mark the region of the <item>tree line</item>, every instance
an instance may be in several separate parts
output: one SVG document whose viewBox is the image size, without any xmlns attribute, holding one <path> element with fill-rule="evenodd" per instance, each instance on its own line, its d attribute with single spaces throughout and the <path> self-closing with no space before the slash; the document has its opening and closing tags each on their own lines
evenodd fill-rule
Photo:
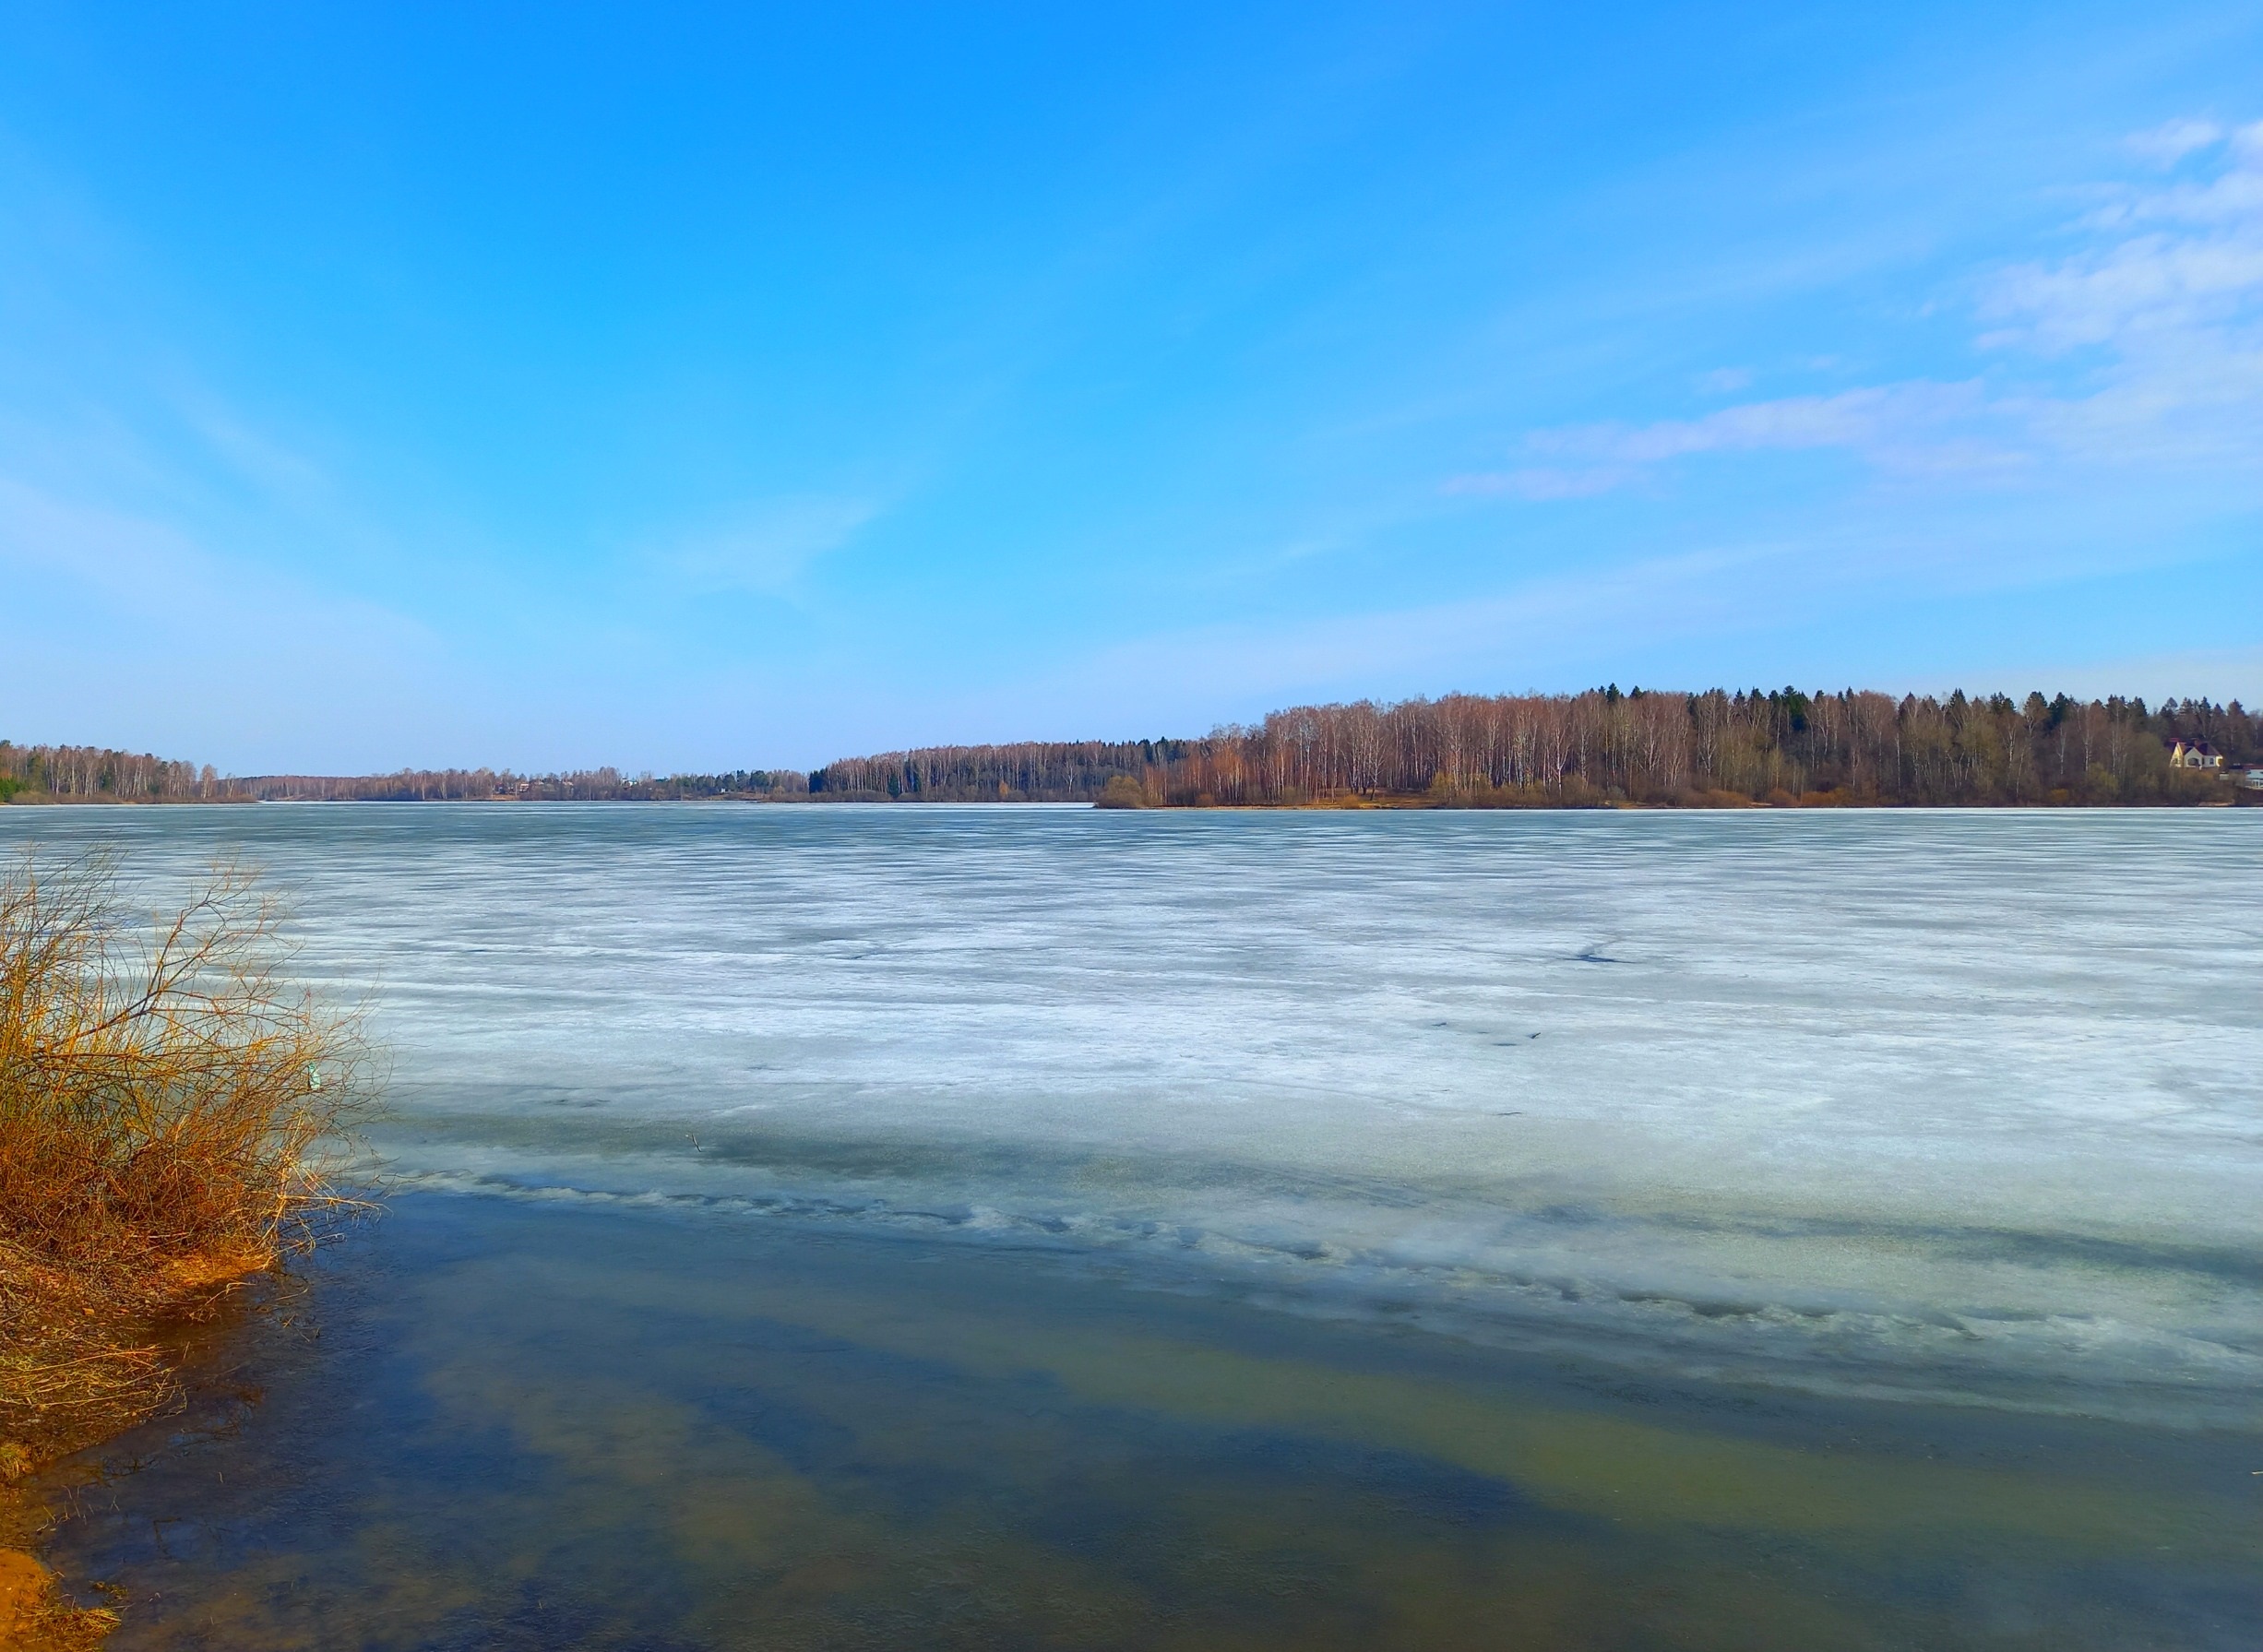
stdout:
<svg viewBox="0 0 2263 1652">
<path fill-rule="evenodd" d="M 779 799 L 806 796 L 807 777 L 794 770 L 742 770 L 712 775 L 627 775 L 612 767 L 530 776 L 490 769 L 404 770 L 375 776 L 275 775 L 223 778 L 212 767 L 97 747 L 20 745 L 0 739 L 0 802 L 233 802 L 316 801 L 650 801 L 730 797 Z"/>
<path fill-rule="evenodd" d="M 1574 695 L 1475 695 L 1293 707 L 1200 739 L 938 747 L 834 762 L 808 777 L 811 799 L 1090 802 L 1116 806 L 1292 805 L 1366 801 L 1476 806 L 1829 804 L 1912 805 L 2191 803 L 2239 798 L 2238 770 L 2263 758 L 2257 719 L 2236 702 L 2050 698 L 1893 696 L 1864 691 L 1622 692 L 1614 685 Z M 2226 759 L 2224 775 L 2172 767 L 2169 749 L 2178 740 L 2206 743 Z"/>
<path fill-rule="evenodd" d="M 531 776 L 494 769 L 406 770 L 378 776 L 218 776 L 211 767 L 94 747 L 0 745 L 0 802 L 525 801 L 1054 802 L 1147 807 L 1394 802 L 1447 806 L 2153 804 L 2263 800 L 2238 783 L 2245 767 L 2263 762 L 2263 727 L 2238 702 L 2111 697 L 1900 696 L 1863 691 L 1622 692 L 1614 685 L 1573 695 L 1476 695 L 1298 707 L 1197 738 L 938 746 L 839 760 L 807 775 L 790 769 L 743 769 L 715 774 L 630 775 L 611 767 Z M 2176 741 L 2206 743 L 2225 759 L 2221 773 L 2173 767 L 2169 752 Z"/>
<path fill-rule="evenodd" d="M 741 770 L 711 775 L 628 775 L 606 766 L 590 770 L 529 775 L 490 769 L 403 770 L 378 776 L 347 777 L 281 775 L 250 777 L 228 781 L 245 800 L 265 802 L 334 801 L 419 802 L 423 801 L 677 801 L 704 798 L 789 799 L 807 795 L 807 778 L 796 770 Z"/>
<path fill-rule="evenodd" d="M 1167 774 L 1191 760 L 1199 749 L 1233 735 L 1223 731 L 1207 741 L 1169 739 L 1113 742 L 1022 743 L 992 745 L 935 747 L 836 761 L 808 775 L 807 789 L 813 801 L 1096 802 L 1114 779 Z"/>
<path fill-rule="evenodd" d="M 221 800 L 232 782 L 222 779 L 211 767 L 90 746 L 20 745 L 0 739 L 0 802 L 15 798 L 80 802 L 191 802 Z"/>
</svg>

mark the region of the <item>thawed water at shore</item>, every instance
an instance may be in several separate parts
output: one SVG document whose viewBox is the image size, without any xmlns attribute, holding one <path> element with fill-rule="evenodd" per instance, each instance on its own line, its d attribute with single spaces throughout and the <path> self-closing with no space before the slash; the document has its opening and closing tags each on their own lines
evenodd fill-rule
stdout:
<svg viewBox="0 0 2263 1652">
<path fill-rule="evenodd" d="M 1633 1377 L 1364 1322 L 1318 1322 L 1098 1276 L 1074 1260 L 837 1228 L 712 1222 L 700 1215 L 417 1194 L 318 1275 L 316 1288 L 224 1344 L 263 1387 L 256 1403 L 213 1401 L 113 1451 L 139 1470 L 79 1491 L 59 1558 L 72 1574 L 117 1579 L 132 1604 L 117 1649 L 606 1649 L 900 1647 L 1717 1648 L 1721 1652 L 2248 1647 L 2262 1603 L 2246 1438 L 2027 1415 L 1798 1396 Z"/>
<path fill-rule="evenodd" d="M 909 1644 L 866 1629 L 928 1599 L 1004 1644 L 1171 1644 L 1156 1591 L 1213 1600 L 1197 1644 L 1252 1643 L 1279 1567 L 1344 1644 L 1446 1644 L 1478 1621 L 1552 1645 L 2123 1644 L 2098 1625 L 2155 1623 L 2161 1646 L 2228 1646 L 2258 1596 L 2252 1529 L 2263 1318 L 2263 814 L 1137 815 L 1034 810 L 377 807 L 0 814 L 9 838 L 125 840 L 138 869 L 171 876 L 238 844 L 299 897 L 306 970 L 345 992 L 376 990 L 399 1116 L 377 1143 L 413 1198 L 316 1292 L 367 1335 L 310 1359 L 360 1371 L 387 1444 L 343 1445 L 282 1399 L 245 1424 L 270 1491 L 346 1473 L 332 1545 L 282 1541 L 247 1507 L 171 1587 L 182 1599 L 267 1599 L 292 1565 L 363 1612 L 443 1563 L 453 1487 L 476 1461 L 616 1508 L 575 1539 L 495 1491 L 528 1576 L 573 1596 L 556 1557 L 622 1518 L 685 1580 L 661 1645 Z M 858 1504 L 860 1475 L 916 1478 L 914 1459 L 972 1499 L 975 1550 L 798 1595 L 800 1568 L 911 1539 L 911 1504 Z M 486 1645 L 504 1603 L 432 1597 L 392 1645 Z M 165 1565 L 95 1519 L 75 1528 L 88 1562 L 147 1582 Z M 115 1492 L 124 1505 L 183 1495 L 182 1449 Z M 802 1414 L 829 1446 L 804 1463 L 760 1419 Z M 1846 1601 L 1908 1634 L 1841 1633 Z M 1653 1464 L 1642 1518 L 1609 1502 Z M 1647 1576 L 1681 1604 L 1638 1605 Z"/>
</svg>

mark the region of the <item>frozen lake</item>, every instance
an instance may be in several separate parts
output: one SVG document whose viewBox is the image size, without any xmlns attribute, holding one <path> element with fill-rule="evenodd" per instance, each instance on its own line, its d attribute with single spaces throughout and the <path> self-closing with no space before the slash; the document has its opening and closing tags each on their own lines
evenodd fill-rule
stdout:
<svg viewBox="0 0 2263 1652">
<path fill-rule="evenodd" d="M 1125 814 L 1049 809 L 382 806 L 0 814 L 11 837 L 126 838 L 137 871 L 176 873 L 238 848 L 297 899 L 306 970 L 342 993 L 375 992 L 399 1121 L 380 1142 L 406 1185 L 715 1201 L 720 1208 L 1114 1252 L 1330 1312 L 1373 1311 L 1790 1383 L 2168 1412 L 2245 1403 L 2263 1384 L 2263 813 Z"/>
<path fill-rule="evenodd" d="M 858 1439 L 937 1393 L 899 1363 L 915 1346 L 979 1389 L 947 1427 L 1018 1441 L 1030 1372 L 1113 1396 L 1058 1452 L 1098 1454 L 1086 1485 L 1133 1498 L 1150 1533 L 1180 1529 L 1205 1470 L 1162 1471 L 1122 1408 L 1359 1441 L 1564 1507 L 1607 1507 L 1629 1455 L 1669 1460 L 1696 1435 L 1569 1463 L 1467 1444 L 1569 1405 L 1588 1429 L 1615 1382 L 1725 1452 L 1716 1503 L 1684 1483 L 1675 1532 L 1863 1505 L 1894 1528 L 1840 1532 L 1834 1599 L 1872 1599 L 1864 1622 L 2010 1646 L 1958 1600 L 2016 1596 L 2043 1646 L 2178 1622 L 2158 1644 L 2212 1646 L 2259 1596 L 2252 1563 L 2146 1535 L 2217 1532 L 2246 1496 L 2263 1355 L 2263 813 L 1121 814 L 1020 807 L 367 806 L 0 812 L 0 833 L 55 849 L 110 840 L 157 883 L 239 850 L 295 897 L 304 971 L 342 994 L 373 993 L 397 1116 L 376 1134 L 404 1212 L 358 1245 L 381 1260 L 333 1308 L 389 1327 L 358 1344 L 387 1418 L 475 1392 L 520 1438 L 544 1384 L 583 1383 L 576 1407 L 703 1407 L 754 1387 Z M 1802 1644 L 1804 1607 L 1715 1587 L 1744 1560 L 1683 1549 L 1729 1645 Z M 417 1485 L 427 1536 L 466 1508 L 462 1458 L 354 1459 L 344 1482 Z M 2025 1555 L 2018 1579 L 1924 1572 L 1925 1534 L 1988 1501 L 2008 1525 L 1960 1555 Z M 277 1402 L 260 1485 L 325 1459 L 328 1411 Z M 1707 1645 L 1586 1606 L 1554 1644 Z M 745 1364 L 745 1349 L 787 1322 L 855 1366 Z M 1905 1458 L 1941 1456 L 2031 1477 L 1986 1493 L 1908 1476 Z M 84 1563 L 132 1575 L 161 1564 L 113 1524 L 81 1528 Z M 1352 1533 L 1373 1501 L 1335 1468 L 1312 1468 L 1301 1491 Z M 1529 1531 L 1459 1584 L 1476 1612 L 1537 1552 Z M 1103 1332 L 1139 1352 L 1136 1406 L 1088 1354 Z M 1721 1444 L 1720 1415 L 1782 1405 L 1781 1438 Z M 1414 1385 L 1343 1421 L 1346 1369 Z M 1666 1561 L 1556 1531 L 1602 1576 Z M 679 1477 L 699 1454 L 648 1442 L 628 1486 Z M 1790 1463 L 1853 1478 L 1828 1495 L 1767 1492 Z M 1218 1361 L 1279 1360 L 1275 1410 Z M 1047 1588 L 1018 1527 L 1003 1598 Z M 210 1491 L 152 1474 L 133 1518 Z M 650 1365 L 647 1300 L 668 1303 L 671 1377 Z M 367 1526 L 323 1557 L 283 1545 L 330 1587 Z M 2070 1539 L 2051 1521 L 2084 1500 L 2124 1512 Z M 2090 1553 L 2162 1552 L 2109 1589 Z M 765 1595 L 745 1644 L 799 1644 Z M 758 1474 L 717 1497 L 780 1516 Z M 1828 1456 L 1859 1436 L 1881 1454 L 1873 1472 Z M 1409 1418 L 1467 1415 L 1459 1445 Z M 542 1503 L 480 1528 L 541 1530 Z M 1048 1635 L 1009 1612 L 976 1635 Z M 807 1644 L 860 1644 L 849 1613 Z M 1424 1515 L 1394 1539 L 1435 1558 Z"/>
</svg>

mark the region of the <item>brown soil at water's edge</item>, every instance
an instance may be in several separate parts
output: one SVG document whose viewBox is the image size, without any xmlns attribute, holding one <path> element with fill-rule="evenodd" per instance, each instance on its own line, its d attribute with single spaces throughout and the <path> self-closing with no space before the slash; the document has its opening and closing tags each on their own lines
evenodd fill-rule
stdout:
<svg viewBox="0 0 2263 1652">
<path fill-rule="evenodd" d="M 43 1502 L 21 1484 L 0 1484 L 0 1648 L 7 1652 L 73 1652 L 100 1646 L 119 1620 L 107 1610 L 79 1608 L 67 1599 L 56 1577 L 32 1551 L 52 1524 L 52 1515 Z"/>
<path fill-rule="evenodd" d="M 54 1575 L 26 1549 L 0 1546 L 0 1647 L 12 1652 L 76 1652 L 99 1646 L 117 1622 L 116 1615 L 104 1610 L 77 1608 L 63 1595 Z M 48 1521 L 45 1507 L 17 1487 L 0 1487 L 0 1534 L 9 1542 L 30 1542 Z"/>
<path fill-rule="evenodd" d="M 52 1575 L 30 1554 L 18 1550 L 0 1549 L 0 1646 L 32 1645 L 29 1633 L 51 1594 Z"/>
<path fill-rule="evenodd" d="M 33 1483 L 38 1470 L 70 1455 L 104 1443 L 166 1409 L 181 1390 L 159 1337 L 210 1319 L 245 1281 L 277 1265 L 272 1251 L 234 1248 L 173 1262 L 155 1289 L 113 1295 L 93 1285 L 75 1296 L 67 1279 L 53 1276 L 29 1325 L 19 1312 L 0 1351 L 0 1374 L 40 1388 L 37 1410 L 16 1417 L 30 1439 L 0 1439 L 0 1652 L 79 1652 L 99 1646 L 120 1621 L 113 1610 L 76 1605 L 37 1552 L 54 1525 L 54 1513 Z M 58 1369 L 87 1373 L 76 1386 L 55 1383 Z"/>
</svg>

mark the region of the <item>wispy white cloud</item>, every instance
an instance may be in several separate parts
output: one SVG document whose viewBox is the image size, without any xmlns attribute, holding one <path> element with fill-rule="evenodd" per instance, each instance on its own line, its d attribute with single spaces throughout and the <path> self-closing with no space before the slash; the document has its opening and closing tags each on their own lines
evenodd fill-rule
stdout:
<svg viewBox="0 0 2263 1652">
<path fill-rule="evenodd" d="M 1590 497 L 1636 483 L 1667 462 L 1708 454 L 1836 449 L 1853 451 L 1879 467 L 1906 473 L 1973 474 L 2017 470 L 2026 458 L 1986 429 L 1993 404 L 1979 381 L 1949 384 L 1923 381 L 1738 404 L 1700 417 L 1636 425 L 1610 422 L 1532 433 L 1527 450 L 1546 463 L 1448 479 L 1444 487 L 1451 493 L 1502 493 L 1536 501 Z"/>
<path fill-rule="evenodd" d="M 2014 267 L 1991 284 L 1981 308 L 1982 317 L 2008 323 L 1980 337 L 1983 348 L 2023 347 L 2051 355 L 2084 346 L 2105 346 L 2135 352 L 2167 342 L 2182 344 L 2245 319 L 2263 286 L 2263 236 L 2252 234 L 2198 237 L 2150 233 L 2081 257 Z M 2263 188 L 2258 188 L 2257 218 L 2263 220 Z"/>
<path fill-rule="evenodd" d="M 2187 117 L 2174 119 L 2146 132 L 2132 135 L 2126 140 L 2127 148 L 2139 157 L 2163 166 L 2172 165 L 2195 150 L 2205 149 L 2223 141 L 2226 130 L 2215 121 Z"/>
<path fill-rule="evenodd" d="M 1535 434 L 1530 444 L 1536 452 L 1616 465 L 1647 465 L 1692 455 L 1725 451 L 1852 447 L 1883 458 L 1922 464 L 1932 445 L 1914 440 L 1912 434 L 1971 416 L 1984 399 L 1979 385 L 1917 383 L 1856 389 L 1829 396 L 1804 396 L 1740 404 L 1693 420 L 1660 422 L 1642 426 L 1605 424 Z"/>
<path fill-rule="evenodd" d="M 1586 498 L 1609 493 L 1636 482 L 1644 474 L 1638 466 L 1592 463 L 1582 466 L 1525 466 L 1505 471 L 1471 473 L 1447 478 L 1442 490 L 1450 494 L 1477 495 L 1506 495 L 1536 502 Z"/>
<path fill-rule="evenodd" d="M 786 590 L 817 560 L 848 545 L 864 527 L 881 514 L 882 506 L 871 499 L 819 494 L 774 497 L 745 507 L 722 523 L 688 536 L 661 553 L 658 560 L 682 580 L 701 590 L 738 590 L 772 595 Z"/>
<path fill-rule="evenodd" d="M 1690 419 L 1564 427 L 1528 434 L 1522 464 L 1446 481 L 1447 493 L 1503 494 L 1534 501 L 1584 498 L 1643 482 L 1675 462 L 1707 455 L 1833 449 L 1850 453 L 1884 471 L 1971 479 L 2041 476 L 2064 464 L 2209 464 L 2263 439 L 2263 122 L 2236 129 L 2197 120 L 2174 123 L 2130 140 L 2137 152 L 2190 175 L 2123 188 L 2075 228 L 2089 243 L 2063 256 L 2012 265 L 1976 282 L 1974 347 L 2006 364 L 2025 357 L 2032 382 L 2021 384 L 2007 365 L 1963 381 L 1906 380 L 1837 392 L 1744 402 Z"/>
</svg>

